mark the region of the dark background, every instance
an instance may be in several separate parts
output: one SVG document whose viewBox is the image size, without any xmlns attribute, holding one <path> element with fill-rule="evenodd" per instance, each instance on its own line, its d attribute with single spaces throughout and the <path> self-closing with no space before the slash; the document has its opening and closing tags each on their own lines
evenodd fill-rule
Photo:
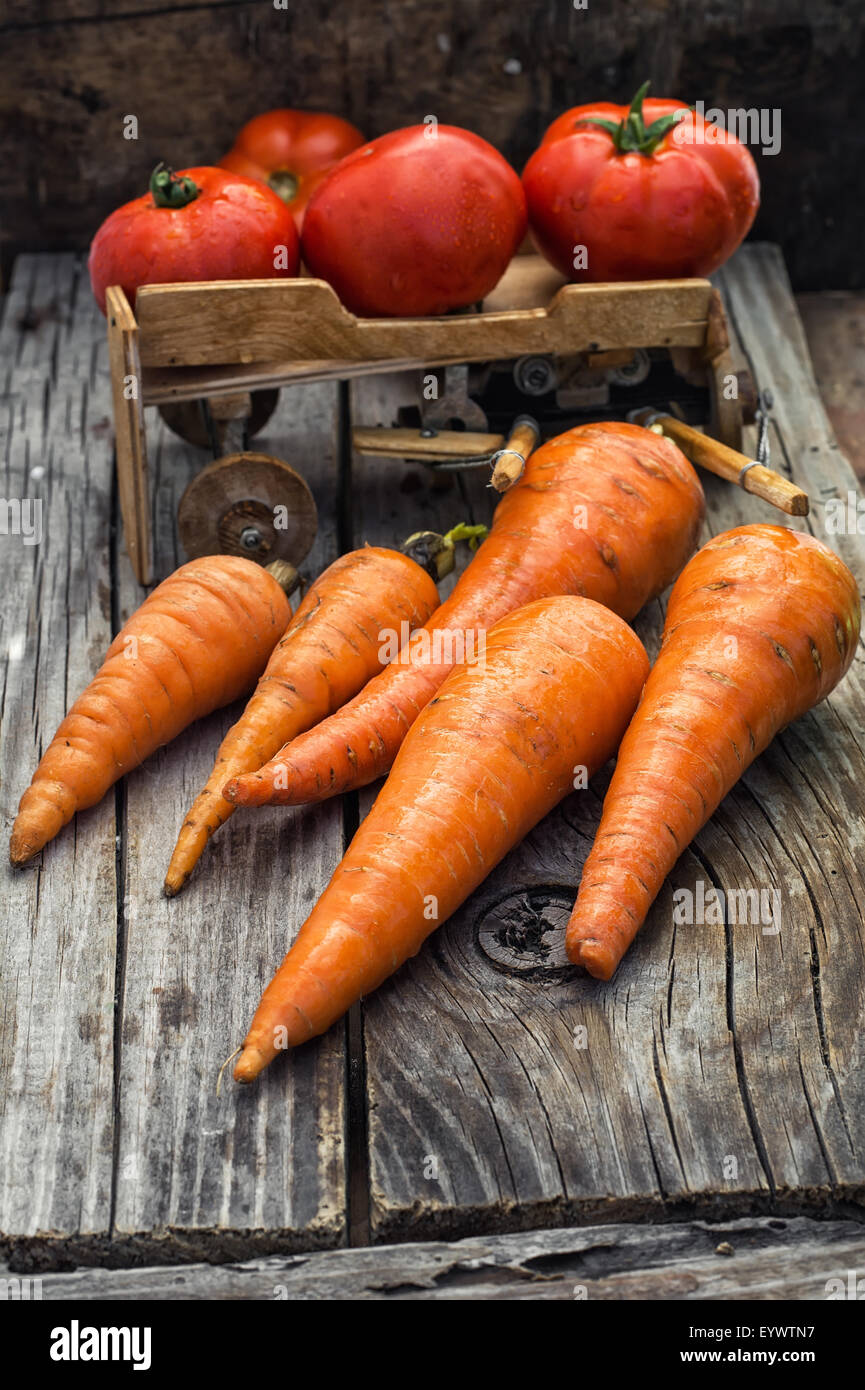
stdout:
<svg viewBox="0 0 865 1390">
<path fill-rule="evenodd" d="M 215 161 L 231 146 L 235 131 L 252 115 L 276 105 L 316 107 L 341 112 L 371 137 L 434 114 L 441 121 L 467 126 L 493 142 L 520 169 L 549 121 L 567 106 L 594 99 L 626 100 L 650 76 L 655 94 L 728 107 L 781 107 L 783 148 L 775 158 L 756 153 L 764 199 L 753 236 L 782 243 L 794 286 L 803 290 L 862 286 L 862 170 L 865 124 L 862 105 L 865 4 L 860 0 L 590 0 L 583 11 L 567 0 L 283 0 L 289 8 L 276 10 L 271 0 L 172 4 L 156 0 L 2 0 L 0 28 L 0 218 L 4 266 L 17 251 L 86 247 L 97 226 L 114 206 L 144 191 L 151 167 L 162 158 L 178 167 Z M 123 139 L 123 116 L 138 116 L 139 140 Z"/>
</svg>

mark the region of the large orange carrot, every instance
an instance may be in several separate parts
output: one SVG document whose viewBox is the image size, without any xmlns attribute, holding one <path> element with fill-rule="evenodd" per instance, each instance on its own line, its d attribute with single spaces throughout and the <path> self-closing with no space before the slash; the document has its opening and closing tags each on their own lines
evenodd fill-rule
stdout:
<svg viewBox="0 0 865 1390">
<path fill-rule="evenodd" d="M 661 651 L 622 745 L 595 841 L 587 860 L 567 934 L 567 955 L 599 979 L 609 980 L 642 923 L 667 874 L 737 780 L 780 730 L 826 696 L 848 670 L 858 641 L 860 617 L 858 591 L 852 574 L 835 554 L 814 538 L 769 524 L 743 526 L 713 539 L 688 563 L 671 593 Z"/>
<path fill-rule="evenodd" d="M 223 740 L 211 775 L 184 822 L 165 879 L 165 893 L 171 897 L 182 889 L 211 836 L 236 810 L 220 793 L 227 779 L 260 768 L 285 743 L 341 706 L 386 664 L 382 639 L 385 630 L 410 630 L 425 623 L 439 602 L 437 587 L 429 573 L 404 552 L 366 546 L 339 558 L 311 586 L 281 641 L 277 645 L 245 711 Z"/>
<path fill-rule="evenodd" d="M 591 775 L 616 749 L 648 671 L 647 657 L 635 633 L 608 609 L 582 598 L 562 597 L 536 601 L 500 621 L 489 634 L 483 664 L 457 666 L 408 733 L 387 782 L 261 1001 L 234 1072 L 236 1080 L 251 1081 L 280 1051 L 322 1033 L 359 998 L 373 990 L 419 948 L 430 932 L 447 919 L 507 853 L 574 785 L 578 769 Z"/>
<path fill-rule="evenodd" d="M 495 621 L 537 597 L 576 593 L 596 600 L 628 619 L 669 584 L 695 548 L 704 509 L 703 492 L 693 468 L 673 443 L 639 427 L 618 423 L 583 425 L 552 440 L 531 456 L 522 477 L 498 503 L 491 532 L 450 596 L 426 625 L 423 644 L 415 633 L 407 650 L 343 709 L 290 744 L 258 772 L 232 780 L 224 792 L 236 804 L 305 804 L 364 785 L 387 772 L 408 729 L 453 666 Z"/>
<path fill-rule="evenodd" d="M 65 716 L 22 798 L 11 836 L 10 856 L 14 865 L 25 863 L 49 842 L 76 812 L 96 804 L 115 781 L 198 718 L 237 698 L 255 682 L 292 614 L 286 594 L 275 576 L 249 560 L 218 554 L 184 564 L 153 591 L 116 636 L 97 675 Z"/>
</svg>

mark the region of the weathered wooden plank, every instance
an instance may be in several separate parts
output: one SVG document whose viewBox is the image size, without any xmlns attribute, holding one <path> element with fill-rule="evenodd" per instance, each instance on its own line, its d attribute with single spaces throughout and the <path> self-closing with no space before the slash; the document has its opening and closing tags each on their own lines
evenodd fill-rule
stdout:
<svg viewBox="0 0 865 1390">
<path fill-rule="evenodd" d="M 848 1284 L 848 1271 L 861 1270 L 865 1255 L 865 1230 L 853 1221 L 818 1222 L 801 1217 L 788 1221 L 755 1217 L 712 1225 L 701 1222 L 655 1226 L 610 1225 L 468 1238 L 452 1243 L 406 1244 L 331 1251 L 307 1256 L 267 1257 L 236 1264 L 117 1270 L 91 1270 L 42 1275 L 40 1293 L 45 1300 L 180 1301 L 209 1300 L 508 1300 L 731 1299 L 825 1300 L 829 1279 Z M 1 1268 L 0 1279 L 16 1277 Z M 10 1297 L 23 1291 L 12 1283 Z"/>
<path fill-rule="evenodd" d="M 437 472 L 420 463 L 352 453 L 351 471 L 351 505 L 349 521 L 354 544 L 398 545 L 418 529 L 445 532 L 460 521 L 487 521 L 491 509 L 488 498 L 483 495 L 489 467 L 459 472 Z M 353 1088 L 351 1118 L 353 1157 L 351 1180 L 351 1244 L 362 1245 L 369 1243 L 369 1173 L 366 1131 L 366 1112 L 369 1104 L 363 1058 L 362 1011 L 359 1006 L 350 1012 L 349 1033 Z M 352 379 L 349 389 L 351 428 L 392 427 L 400 407 L 419 404 L 420 369 Z M 345 799 L 348 823 L 352 828 L 373 802 L 379 783 Z M 456 572 L 439 583 L 441 598 L 447 597 L 469 557 L 464 545 L 456 553 Z"/>
<path fill-rule="evenodd" d="M 354 453 L 352 465 L 352 488 L 355 537 L 376 544 L 397 544 L 419 528 L 444 533 L 460 521 L 490 524 L 495 497 L 488 485 L 490 470 L 488 466 L 459 472 L 436 472 L 421 463 Z M 419 404 L 420 373 L 401 373 L 352 381 L 351 390 L 352 425 L 356 427 L 394 426 L 398 407 Z M 368 1151 L 363 1171 L 365 1220 L 354 1239 L 365 1244 L 369 1237 L 369 1201 L 375 1185 L 376 1154 L 381 1141 L 377 1091 L 364 1069 L 369 1130 Z M 396 1050 L 390 1061 L 398 1067 L 403 1043 L 398 1031 L 387 1038 L 386 1030 L 374 1033 L 370 1041 L 364 1037 L 358 1016 L 352 1035 L 355 1054 L 364 1053 L 372 1046 L 372 1074 L 376 1072 L 383 1051 L 392 1046 Z M 404 1088 L 397 1105 L 412 1108 L 417 1098 L 414 1074 L 403 1073 Z M 380 784 L 361 790 L 357 799 L 361 816 L 367 814 Z M 464 568 L 471 556 L 464 545 L 457 550 L 457 574 Z M 445 579 L 439 586 L 443 599 L 452 591 L 456 574 Z M 365 1057 L 357 1056 L 357 1065 L 365 1069 Z"/>
<path fill-rule="evenodd" d="M 112 477 L 110 402 L 104 320 L 93 303 L 79 257 L 19 257 L 4 309 L 0 346 L 3 529 L 0 535 L 0 649 L 3 659 L 0 705 L 0 777 L 4 831 L 8 836 L 20 796 L 66 708 L 88 683 L 110 641 L 112 626 L 109 548 Z M 70 1248 L 108 1231 L 112 1172 L 113 1006 L 115 983 L 115 805 L 113 796 L 76 820 L 28 868 L 13 873 L 3 852 L 0 924 L 0 1136 L 0 1246 L 21 1250 L 37 1235 Z M 32 544 L 26 543 L 15 516 L 24 498 L 41 504 Z"/>
<path fill-rule="evenodd" d="M 563 962 L 562 935 L 579 874 L 598 822 L 605 779 L 569 799 L 512 853 L 449 924 L 364 1006 L 372 1228 L 374 1239 L 524 1227 L 575 1219 L 619 1219 L 690 1207 L 715 1212 L 771 1203 L 825 1204 L 861 1199 L 865 1164 L 860 1017 L 865 976 L 860 914 L 862 793 L 865 777 L 860 660 L 836 696 L 780 739 L 733 793 L 672 874 L 636 944 L 609 986 L 576 977 Z M 722 278 L 760 381 L 775 390 L 777 425 L 773 465 L 815 494 L 853 484 L 822 415 L 786 280 L 773 253 L 758 247 L 741 253 Z M 780 892 L 780 931 L 771 923 L 676 925 L 672 891 L 700 886 Z M 780 519 L 771 507 L 706 474 L 710 534 L 747 521 Z M 653 655 L 663 618 L 657 603 L 636 624 Z M 839 538 L 839 547 L 860 575 L 865 572 L 856 538 Z"/>
<path fill-rule="evenodd" d="M 434 936 L 421 955 L 363 1006 L 369 1111 L 372 1230 L 379 1240 L 416 1231 L 424 1234 L 555 1222 L 579 1214 L 612 1219 L 661 1204 L 662 1193 L 680 1195 L 685 1185 L 678 1148 L 694 1135 L 717 1133 L 723 1122 L 743 1163 L 742 1183 L 759 1193 L 763 1177 L 738 1098 L 732 1058 L 724 1058 L 723 947 L 719 952 L 714 999 L 701 1011 L 699 1041 L 719 1075 L 693 1110 L 681 1142 L 671 1131 L 655 1071 L 665 1046 L 666 955 L 657 966 L 643 959 L 634 971 L 641 988 L 627 988 L 620 1013 L 628 1018 L 628 1031 L 595 986 L 562 967 L 561 938 L 568 904 L 597 821 L 600 803 L 592 791 L 552 816 L 507 859 L 453 921 Z M 655 642 L 662 621 L 659 604 L 640 633 Z M 682 1061 L 691 1067 L 696 1030 L 692 1023 Z"/>
<path fill-rule="evenodd" d="M 858 1022 L 865 1007 L 865 917 L 863 913 L 863 787 L 865 783 L 865 687 L 861 646 L 849 675 L 828 701 L 782 734 L 749 774 L 742 790 L 725 804 L 709 833 L 724 836 L 725 852 L 715 860 L 723 870 L 751 845 L 751 857 L 767 857 L 763 878 L 779 881 L 786 896 L 781 934 L 767 940 L 757 959 L 743 948 L 742 975 L 736 1003 L 742 1063 L 759 1094 L 768 1163 L 779 1189 L 819 1185 L 817 1193 L 862 1201 L 865 1166 L 865 1047 Z M 777 405 L 773 463 L 808 488 L 814 503 L 806 526 L 843 556 L 863 586 L 865 579 L 865 542 L 854 517 L 852 527 L 838 534 L 827 503 L 859 496 L 856 481 L 833 436 L 815 384 L 803 330 L 778 248 L 758 245 L 741 254 L 722 276 L 733 322 L 743 340 L 757 382 L 772 389 Z M 779 1082 L 782 1069 L 788 1073 L 787 1096 Z M 711 858 L 717 842 L 707 839 Z"/>
<path fill-rule="evenodd" d="M 220 738 L 242 709 L 241 703 L 204 720 L 127 780 L 125 802 L 122 1018 L 118 1065 L 119 1128 L 114 1242 L 120 1248 L 144 1247 L 159 1259 L 241 1256 L 256 1251 L 338 1244 L 344 1238 L 343 1099 L 345 1060 L 341 1029 L 272 1069 L 255 1088 L 239 1089 L 228 1075 L 217 1097 L 217 1072 L 242 1038 L 265 985 L 342 852 L 342 809 L 337 801 L 296 813 L 275 808 L 235 816 L 213 841 L 186 890 L 170 902 L 161 895 L 164 870 L 178 830 L 195 794 L 209 773 Z M 315 492 L 322 528 L 304 570 L 314 574 L 336 555 L 337 387 L 322 385 L 287 389 L 258 445 L 297 464 Z M 183 561 L 176 538 L 176 503 L 189 478 L 207 461 L 204 453 L 184 445 L 151 422 L 156 572 L 159 578 Z M 123 615 L 141 600 L 124 556 L 118 561 Z"/>
<path fill-rule="evenodd" d="M 865 384 L 865 293 L 859 292 L 814 292 L 797 295 L 797 305 L 806 334 L 817 383 L 839 445 L 860 481 L 865 479 L 865 400 L 862 395 Z"/>
</svg>

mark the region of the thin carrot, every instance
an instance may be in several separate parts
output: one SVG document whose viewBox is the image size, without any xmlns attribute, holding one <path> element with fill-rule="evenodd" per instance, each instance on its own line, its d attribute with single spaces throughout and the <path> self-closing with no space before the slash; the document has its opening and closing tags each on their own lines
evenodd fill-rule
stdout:
<svg viewBox="0 0 865 1390">
<path fill-rule="evenodd" d="M 172 897 L 183 887 L 210 838 L 236 809 L 220 792 L 228 778 L 259 769 L 285 743 L 338 708 L 387 663 L 382 641 L 384 630 L 410 630 L 425 623 L 439 602 L 437 587 L 429 573 L 409 555 L 390 549 L 364 547 L 339 558 L 313 583 L 273 654 L 245 711 L 223 740 L 212 772 L 182 826 L 165 878 L 165 893 Z"/>
<path fill-rule="evenodd" d="M 633 711 L 648 670 L 647 656 L 634 632 L 607 608 L 583 598 L 560 597 L 537 600 L 502 620 L 489 632 L 484 663 L 456 667 L 407 735 L 387 782 L 261 1001 L 233 1072 L 237 1081 L 251 1081 L 280 1052 L 323 1032 L 363 995 L 370 993 L 419 949 L 428 934 L 447 919 L 517 842 L 575 785 L 575 773 L 590 775 L 612 755 Z"/>
<path fill-rule="evenodd" d="M 97 675 L 65 716 L 22 798 L 11 836 L 10 855 L 13 864 L 22 865 L 46 845 L 77 812 L 96 804 L 115 781 L 198 718 L 237 698 L 254 683 L 291 616 L 290 606 L 280 581 L 258 565 L 243 558 L 220 555 L 205 557 L 182 566 L 153 591 L 116 636 Z"/>
<path fill-rule="evenodd" d="M 599 979 L 609 980 L 643 922 L 667 874 L 731 788 L 779 730 L 828 695 L 849 668 L 858 640 L 860 620 L 859 596 L 853 575 L 833 552 L 812 537 L 770 524 L 743 526 L 712 539 L 685 567 L 670 596 L 661 652 L 621 747 L 597 835 L 583 871 L 579 894 L 567 931 L 567 955 Z"/>
<path fill-rule="evenodd" d="M 552 440 L 531 456 L 522 477 L 499 501 L 490 534 L 454 590 L 425 626 L 426 643 L 414 634 L 406 651 L 344 708 L 284 748 L 260 771 L 231 780 L 223 792 L 235 804 L 306 804 L 364 785 L 387 773 L 406 732 L 452 667 L 495 621 L 532 599 L 560 594 L 576 594 L 595 599 L 625 618 L 632 618 L 646 602 L 664 590 L 694 550 L 704 510 L 703 492 L 693 468 L 672 442 L 628 423 L 582 425 Z"/>
</svg>

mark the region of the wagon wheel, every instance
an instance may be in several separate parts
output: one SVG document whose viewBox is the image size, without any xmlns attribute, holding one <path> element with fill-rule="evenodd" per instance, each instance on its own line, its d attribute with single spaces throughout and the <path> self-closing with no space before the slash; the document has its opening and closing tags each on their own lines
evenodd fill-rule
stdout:
<svg viewBox="0 0 865 1390">
<path fill-rule="evenodd" d="M 160 416 L 173 432 L 188 443 L 203 448 L 209 448 L 211 444 L 211 435 L 205 412 L 203 399 L 188 401 L 173 401 L 162 404 L 158 407 Z M 274 413 L 279 399 L 279 389 L 266 389 L 251 393 L 251 412 L 246 423 L 247 435 L 250 439 L 261 431 Z"/>
<path fill-rule="evenodd" d="M 181 543 L 190 559 L 217 553 L 240 555 L 266 565 L 277 558 L 298 567 L 312 547 L 317 531 L 317 511 L 310 489 L 302 477 L 283 460 L 261 453 L 248 452 L 225 456 L 208 465 L 190 482 L 179 503 L 178 526 Z"/>
</svg>

